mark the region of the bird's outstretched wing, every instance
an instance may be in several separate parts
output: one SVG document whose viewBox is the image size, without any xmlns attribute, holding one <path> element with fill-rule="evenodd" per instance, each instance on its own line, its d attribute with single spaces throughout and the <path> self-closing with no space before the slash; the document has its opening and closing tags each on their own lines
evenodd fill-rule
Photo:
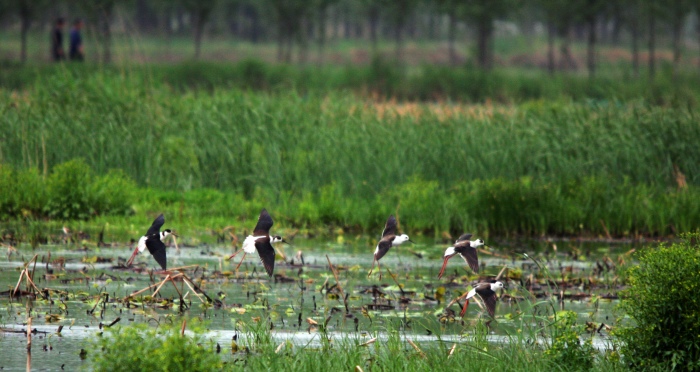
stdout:
<svg viewBox="0 0 700 372">
<path fill-rule="evenodd" d="M 160 214 L 153 222 L 151 226 L 145 235 L 148 236 L 155 235 L 153 234 L 158 234 L 165 221 L 163 214 Z"/>
<path fill-rule="evenodd" d="M 146 246 L 156 261 L 161 267 L 163 270 L 167 270 L 167 265 L 166 248 L 165 244 L 160 240 L 158 235 L 151 235 L 146 241 Z"/>
<path fill-rule="evenodd" d="M 493 318 L 495 314 L 496 303 L 497 301 L 496 293 L 490 289 L 490 285 L 482 285 L 487 283 L 481 283 L 476 289 L 476 294 L 477 292 L 484 302 L 489 315 Z M 481 288 L 485 286 L 487 288 Z"/>
<path fill-rule="evenodd" d="M 260 213 L 259 218 L 253 233 L 254 236 L 264 236 L 269 234 L 269 230 L 273 225 L 273 221 L 266 209 L 262 209 Z"/>
<path fill-rule="evenodd" d="M 386 236 L 380 240 L 378 244 L 377 249 L 375 256 L 375 258 L 377 261 L 381 259 L 389 250 L 392 246 L 392 242 L 394 238 L 394 235 L 388 235 L 390 236 Z"/>
<path fill-rule="evenodd" d="M 468 247 L 464 252 L 460 253 L 460 255 L 465 261 L 472 270 L 474 273 L 478 273 L 479 269 L 479 265 L 478 261 L 477 250 L 474 248 Z"/>
<path fill-rule="evenodd" d="M 256 240 L 255 245 L 257 251 L 261 261 L 268 275 L 271 277 L 273 274 L 275 259 L 275 251 L 270 242 L 270 238 L 265 238 Z"/>
<path fill-rule="evenodd" d="M 469 233 L 466 233 L 462 235 L 455 241 L 458 242 L 465 241 L 469 241 L 473 234 Z"/>
<path fill-rule="evenodd" d="M 384 231 L 383 230 L 382 237 L 384 237 L 388 235 L 396 235 L 397 233 L 397 222 L 394 216 L 392 214 L 387 220 Z"/>
</svg>

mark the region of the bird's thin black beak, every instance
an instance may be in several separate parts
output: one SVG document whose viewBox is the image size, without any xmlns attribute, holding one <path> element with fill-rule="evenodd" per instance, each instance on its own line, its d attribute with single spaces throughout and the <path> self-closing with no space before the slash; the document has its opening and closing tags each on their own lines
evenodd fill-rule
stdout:
<svg viewBox="0 0 700 372">
<path fill-rule="evenodd" d="M 410 240 L 406 240 L 409 242 L 413 244 L 415 244 L 415 242 L 413 242 L 413 241 L 409 239 Z"/>
<path fill-rule="evenodd" d="M 284 239 L 283 239 L 280 241 L 288 245 L 293 247 L 293 245 Z"/>
</svg>

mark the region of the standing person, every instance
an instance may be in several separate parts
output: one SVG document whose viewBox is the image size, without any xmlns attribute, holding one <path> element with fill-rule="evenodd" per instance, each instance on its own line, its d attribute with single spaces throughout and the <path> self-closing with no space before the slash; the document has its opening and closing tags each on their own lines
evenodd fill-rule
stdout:
<svg viewBox="0 0 700 372">
<path fill-rule="evenodd" d="M 70 34 L 70 46 L 69 55 L 71 60 L 76 61 L 84 61 L 84 54 L 82 41 L 81 30 L 83 26 L 83 23 L 81 19 L 76 19 L 73 24 Z"/>
<path fill-rule="evenodd" d="M 53 60 L 57 62 L 65 59 L 65 54 L 63 46 L 63 30 L 65 23 L 64 18 L 60 17 L 56 18 L 55 27 L 51 35 L 51 52 Z"/>
</svg>

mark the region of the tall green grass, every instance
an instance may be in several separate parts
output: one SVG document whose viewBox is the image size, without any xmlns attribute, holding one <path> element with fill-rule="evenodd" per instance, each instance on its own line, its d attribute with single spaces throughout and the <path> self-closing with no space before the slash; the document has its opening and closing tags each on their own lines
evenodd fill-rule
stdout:
<svg viewBox="0 0 700 372">
<path fill-rule="evenodd" d="M 26 89 L 19 92 L 1 91 L 0 161 L 17 169 L 38 168 L 37 174 L 49 174 L 54 166 L 79 157 L 100 176 L 119 168 L 140 186 L 160 190 L 184 191 L 205 188 L 219 190 L 237 200 L 251 201 L 280 210 L 286 221 L 298 226 L 327 223 L 364 228 L 380 225 L 389 213 L 399 212 L 410 227 L 431 231 L 474 229 L 493 234 L 646 234 L 661 235 L 691 230 L 697 218 L 697 187 L 700 181 L 700 127 L 693 107 L 660 107 L 640 100 L 621 103 L 595 101 L 550 103 L 538 100 L 510 106 L 426 105 L 397 106 L 390 104 L 377 105 L 351 94 L 286 91 L 263 92 L 221 88 L 180 91 L 145 75 L 145 70 L 43 73 Z M 674 166 L 683 174 L 689 187 L 679 191 Z M 223 201 L 213 208 L 238 208 Z M 399 114 L 409 108 L 412 114 Z"/>
<path fill-rule="evenodd" d="M 363 96 L 425 101 L 444 100 L 478 103 L 490 102 L 517 103 L 536 100 L 572 101 L 608 104 L 642 99 L 649 104 L 678 107 L 697 106 L 700 96 L 700 77 L 694 70 L 682 71 L 675 77 L 670 68 L 662 69 L 654 80 L 619 72 L 630 70 L 629 66 L 599 71 L 594 80 L 582 74 L 562 74 L 550 75 L 543 71 L 521 68 L 506 68 L 485 72 L 473 66 L 448 67 L 444 66 L 424 65 L 406 68 L 376 57 L 367 65 L 302 66 L 266 63 L 255 59 L 247 59 L 237 63 L 187 62 L 175 64 L 126 64 L 109 66 L 88 64 L 32 65 L 28 66 L 0 61 L 0 88 L 11 89 L 31 88 L 39 81 L 65 80 L 66 75 L 79 80 L 102 74 L 122 76 L 143 83 L 147 86 L 164 84 L 180 92 L 195 90 L 239 89 L 272 92 L 296 91 L 300 94 L 326 94 L 339 91 L 346 91 Z"/>
</svg>

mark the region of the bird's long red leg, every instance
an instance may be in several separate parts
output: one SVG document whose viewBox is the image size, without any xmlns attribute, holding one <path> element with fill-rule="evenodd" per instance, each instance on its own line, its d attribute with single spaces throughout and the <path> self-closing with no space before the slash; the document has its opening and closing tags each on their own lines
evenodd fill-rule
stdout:
<svg viewBox="0 0 700 372">
<path fill-rule="evenodd" d="M 449 260 L 452 256 L 446 256 L 444 259 L 444 261 L 441 269 L 438 275 L 438 279 L 440 279 L 443 275 L 446 268 L 446 266 Z"/>
<path fill-rule="evenodd" d="M 235 270 L 235 272 L 238 272 L 238 270 L 242 263 L 245 258 L 246 254 L 246 252 L 244 252 L 244 254 L 239 263 L 236 267 Z"/>
<path fill-rule="evenodd" d="M 377 263 L 379 262 L 375 259 L 374 258 L 372 266 L 368 274 L 368 277 L 370 277 L 373 271 L 375 264 L 376 263 Z"/>
<path fill-rule="evenodd" d="M 126 265 L 127 267 L 131 266 L 135 257 L 138 253 L 138 247 L 136 247 Z"/>
<path fill-rule="evenodd" d="M 227 260 L 231 260 L 233 258 L 239 253 L 243 250 L 241 249 L 238 250 L 232 254 L 229 258 L 228 256 Z"/>
<path fill-rule="evenodd" d="M 460 317 L 463 317 L 466 313 L 469 303 L 469 299 L 467 299 L 466 298 L 465 303 L 460 314 Z"/>
</svg>

